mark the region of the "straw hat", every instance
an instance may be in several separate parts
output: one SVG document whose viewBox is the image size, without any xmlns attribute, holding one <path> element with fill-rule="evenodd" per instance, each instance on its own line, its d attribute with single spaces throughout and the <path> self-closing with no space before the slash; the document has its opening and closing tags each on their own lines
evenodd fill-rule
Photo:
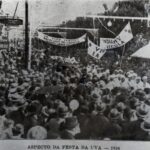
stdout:
<svg viewBox="0 0 150 150">
<path fill-rule="evenodd" d="M 23 96 L 18 94 L 19 93 L 15 93 L 13 94 L 9 94 L 9 101 L 13 102 L 14 103 L 21 103 L 21 104 L 25 103 L 26 100 L 25 100 Z"/>
<path fill-rule="evenodd" d="M 150 117 L 148 117 L 148 118 L 144 120 L 141 124 L 141 129 L 147 132 L 150 132 Z"/>
<path fill-rule="evenodd" d="M 120 112 L 115 108 L 111 109 L 111 110 L 109 114 L 109 118 L 113 120 L 115 120 L 119 119 L 120 115 Z"/>
<path fill-rule="evenodd" d="M 124 103 L 123 102 L 119 102 L 117 105 L 117 109 L 120 113 L 121 112 L 126 109 L 126 107 Z"/>
<path fill-rule="evenodd" d="M 44 127 L 40 126 L 35 126 L 31 128 L 30 128 L 27 134 L 27 139 L 34 139 L 39 140 L 43 140 L 47 138 L 47 131 Z"/>
<path fill-rule="evenodd" d="M 142 105 L 137 107 L 136 109 L 136 113 L 138 117 L 143 118 L 147 117 L 149 110 L 148 106 L 144 104 L 142 104 Z"/>
</svg>

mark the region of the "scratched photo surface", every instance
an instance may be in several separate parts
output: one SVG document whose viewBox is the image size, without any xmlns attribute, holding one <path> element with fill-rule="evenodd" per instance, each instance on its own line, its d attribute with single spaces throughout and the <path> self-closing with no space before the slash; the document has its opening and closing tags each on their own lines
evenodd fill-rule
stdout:
<svg viewBox="0 0 150 150">
<path fill-rule="evenodd" d="M 51 139 L 60 140 L 104 140 L 111 141 L 115 140 L 140 141 L 150 141 L 150 42 L 150 0 L 63 0 L 0 0 L 0 140 L 47 140 Z M 93 145 L 93 150 L 98 148 Z M 119 150 L 119 148 L 114 147 L 114 150 Z"/>
</svg>

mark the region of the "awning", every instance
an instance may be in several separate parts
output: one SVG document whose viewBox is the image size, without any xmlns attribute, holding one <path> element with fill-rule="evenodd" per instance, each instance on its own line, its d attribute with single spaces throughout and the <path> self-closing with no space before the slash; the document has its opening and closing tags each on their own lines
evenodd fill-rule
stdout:
<svg viewBox="0 0 150 150">
<path fill-rule="evenodd" d="M 140 58 L 150 59 L 150 42 L 149 44 L 141 48 L 137 51 L 131 55 L 131 57 L 135 57 Z"/>
</svg>

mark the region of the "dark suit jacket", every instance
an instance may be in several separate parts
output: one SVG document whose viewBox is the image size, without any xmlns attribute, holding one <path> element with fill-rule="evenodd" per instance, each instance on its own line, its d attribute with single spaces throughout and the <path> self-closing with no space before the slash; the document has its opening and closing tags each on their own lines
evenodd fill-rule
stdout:
<svg viewBox="0 0 150 150">
<path fill-rule="evenodd" d="M 137 135 L 137 133 L 141 131 L 141 127 L 140 127 L 142 120 L 136 120 L 138 121 L 128 122 L 125 124 L 124 123 L 123 129 L 123 133 L 124 137 L 122 137 L 126 140 L 135 140 Z"/>
<path fill-rule="evenodd" d="M 91 115 L 90 122 L 90 128 L 91 126 L 90 131 L 91 134 L 90 135 L 92 139 L 103 139 L 105 136 L 105 132 L 106 134 L 109 125 L 109 121 L 107 117 L 106 118 L 103 114 L 99 114 L 97 115 Z"/>
<path fill-rule="evenodd" d="M 66 130 L 63 130 L 61 133 L 61 138 L 64 139 L 75 139 L 75 138 L 71 133 Z"/>
<path fill-rule="evenodd" d="M 91 127 L 89 115 L 87 114 L 80 114 L 79 116 L 78 114 L 78 119 L 80 127 L 80 133 L 75 137 L 78 139 L 89 139 L 90 137 L 90 131 Z"/>
<path fill-rule="evenodd" d="M 116 122 L 111 121 L 107 129 L 106 128 L 106 132 L 105 136 L 113 140 L 121 140 L 122 134 L 122 129 L 120 125 Z"/>
<path fill-rule="evenodd" d="M 13 111 L 7 114 L 6 117 L 13 120 L 16 124 L 21 123 L 19 124 L 23 124 L 25 117 L 22 111 L 20 110 L 16 110 L 18 111 Z"/>
</svg>

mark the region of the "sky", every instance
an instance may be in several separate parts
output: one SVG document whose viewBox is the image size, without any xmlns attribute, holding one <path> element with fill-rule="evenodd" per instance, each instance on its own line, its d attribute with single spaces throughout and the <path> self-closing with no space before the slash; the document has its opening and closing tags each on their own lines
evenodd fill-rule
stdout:
<svg viewBox="0 0 150 150">
<path fill-rule="evenodd" d="M 62 23 L 63 21 L 72 20 L 79 16 L 84 16 L 88 13 L 95 14 L 99 13 L 103 13 L 104 11 L 103 3 L 105 2 L 107 5 L 109 9 L 111 9 L 116 1 L 119 1 L 117 0 L 28 0 L 29 6 L 29 18 L 31 26 L 30 26 L 33 32 L 34 31 L 42 24 L 52 26 L 56 26 Z M 17 3 L 19 2 L 18 8 L 16 14 L 16 16 L 21 17 L 24 21 L 25 15 L 25 0 L 1 0 L 3 1 L 2 5 L 2 9 L 5 14 L 9 14 L 13 17 Z M 21 26 L 20 29 L 18 27 L 15 29 L 11 30 L 10 35 L 10 37 L 16 35 L 16 36 L 20 36 L 20 35 L 19 31 L 24 30 L 24 26 Z"/>
<path fill-rule="evenodd" d="M 30 18 L 32 25 L 36 26 L 39 24 L 43 23 L 49 25 L 57 25 L 63 22 L 71 19 L 75 19 L 78 16 L 84 16 L 89 12 L 93 14 L 99 13 L 103 13 L 104 11 L 103 5 L 104 1 L 106 4 L 107 2 L 108 8 L 111 8 L 116 0 L 28 0 L 29 2 Z M 25 18 L 24 17 L 24 6 L 25 0 L 3 0 L 3 3 L 2 8 L 4 12 L 13 15 L 14 13 L 17 2 L 19 2 L 18 8 L 16 14 L 17 16 Z"/>
</svg>

